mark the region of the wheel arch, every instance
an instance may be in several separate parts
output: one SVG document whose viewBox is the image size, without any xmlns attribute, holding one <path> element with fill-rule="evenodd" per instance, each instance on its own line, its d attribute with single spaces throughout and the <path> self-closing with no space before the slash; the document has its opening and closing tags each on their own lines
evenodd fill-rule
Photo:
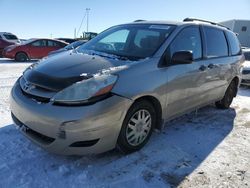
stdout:
<svg viewBox="0 0 250 188">
<path fill-rule="evenodd" d="M 235 93 L 235 97 L 236 97 L 240 83 L 240 80 L 238 76 L 235 76 L 230 83 L 234 81 L 236 83 L 237 87 Z"/>
<path fill-rule="evenodd" d="M 134 100 L 133 104 L 131 106 L 135 103 L 139 101 L 141 101 L 145 100 L 151 103 L 153 106 L 156 112 L 156 125 L 155 129 L 161 130 L 163 121 L 162 118 L 162 106 L 160 102 L 156 97 L 148 95 L 144 96 L 142 96 Z"/>
<path fill-rule="evenodd" d="M 29 54 L 27 52 L 23 51 L 17 51 L 15 54 L 15 59 L 18 53 L 24 53 L 28 58 L 29 59 L 30 59 Z"/>
</svg>

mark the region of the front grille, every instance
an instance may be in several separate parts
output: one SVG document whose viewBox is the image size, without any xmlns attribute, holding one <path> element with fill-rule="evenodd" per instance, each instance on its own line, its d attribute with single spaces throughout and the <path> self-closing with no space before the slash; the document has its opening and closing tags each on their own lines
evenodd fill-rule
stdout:
<svg viewBox="0 0 250 188">
<path fill-rule="evenodd" d="M 35 131 L 24 124 L 12 113 L 11 114 L 12 118 L 15 124 L 19 126 L 24 132 L 24 133 L 28 135 L 32 138 L 43 144 L 47 145 L 53 143 L 51 142 L 55 141 L 55 139 L 42 134 Z M 24 129 L 23 127 L 24 125 Z"/>
<path fill-rule="evenodd" d="M 23 125 L 21 121 L 18 120 L 12 112 L 11 111 L 11 115 L 13 122 L 14 120 L 15 125 L 16 125 L 20 127 Z"/>
<path fill-rule="evenodd" d="M 250 70 L 244 70 L 243 69 L 242 74 L 250 74 Z"/>
<path fill-rule="evenodd" d="M 33 130 L 29 128 L 27 128 L 25 132 L 26 134 L 30 136 L 36 140 L 37 140 L 41 143 L 45 144 L 46 145 L 51 144 L 55 139 L 44 135 Z"/>
<path fill-rule="evenodd" d="M 38 102 L 45 103 L 51 102 L 50 101 L 50 99 L 49 98 L 37 96 L 27 93 L 21 89 L 22 93 L 29 98 L 33 99 Z"/>
<path fill-rule="evenodd" d="M 34 100 L 38 102 L 44 103 L 48 103 L 50 100 L 51 96 L 55 95 L 54 94 L 54 92 L 42 87 L 38 86 L 26 81 L 23 76 L 19 80 L 19 85 L 22 92 L 25 96 Z"/>
<path fill-rule="evenodd" d="M 96 139 L 94 140 L 84 141 L 80 141 L 72 143 L 70 146 L 71 147 L 89 147 L 95 145 L 99 140 L 100 139 Z"/>
</svg>

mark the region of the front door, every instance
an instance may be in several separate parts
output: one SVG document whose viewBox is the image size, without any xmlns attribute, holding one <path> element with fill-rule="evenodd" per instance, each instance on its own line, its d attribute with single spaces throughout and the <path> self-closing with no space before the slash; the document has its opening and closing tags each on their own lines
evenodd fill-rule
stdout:
<svg viewBox="0 0 250 188">
<path fill-rule="evenodd" d="M 191 26 L 183 29 L 176 37 L 171 43 L 166 52 L 170 58 L 168 59 L 167 76 L 168 82 L 166 90 L 167 94 L 167 98 L 166 103 L 167 113 L 166 115 L 167 119 L 175 116 L 185 112 L 188 110 L 200 105 L 201 103 L 200 97 L 202 93 L 204 93 L 206 89 L 206 85 L 205 85 L 207 74 L 205 66 L 203 65 L 202 54 L 202 46 L 201 39 L 200 30 L 198 26 Z M 176 65 L 171 63 L 171 58 L 175 52 L 179 51 L 192 51 L 193 55 L 193 62 L 190 64 Z"/>
</svg>

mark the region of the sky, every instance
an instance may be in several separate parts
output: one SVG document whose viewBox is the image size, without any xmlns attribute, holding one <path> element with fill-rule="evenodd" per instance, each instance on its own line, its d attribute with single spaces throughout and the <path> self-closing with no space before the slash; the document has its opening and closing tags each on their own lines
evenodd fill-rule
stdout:
<svg viewBox="0 0 250 188">
<path fill-rule="evenodd" d="M 160 20 L 181 21 L 187 17 L 194 17 L 217 22 L 233 19 L 245 19 L 250 20 L 250 0 L 171 0 L 88 0 L 30 0 L 0 0 L 0 32 L 10 32 L 24 39 L 42 37 L 50 38 L 65 37 L 74 37 L 74 30 L 78 31 L 82 20 L 86 12 L 86 8 L 90 8 L 89 15 L 89 31 L 100 32 L 114 25 L 131 22 L 138 19 L 151 20 Z M 87 24 L 86 17 L 85 18 L 79 33 L 86 31 Z"/>
</svg>

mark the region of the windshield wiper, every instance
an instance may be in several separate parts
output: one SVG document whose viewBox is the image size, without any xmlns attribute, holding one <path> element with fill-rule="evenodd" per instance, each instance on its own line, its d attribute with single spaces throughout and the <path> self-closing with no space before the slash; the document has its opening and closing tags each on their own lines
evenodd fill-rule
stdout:
<svg viewBox="0 0 250 188">
<path fill-rule="evenodd" d="M 111 59 L 115 59 L 127 61 L 129 60 L 130 61 L 137 61 L 144 58 L 139 57 L 131 56 L 122 55 L 118 54 L 114 54 L 103 52 L 96 51 L 92 50 L 88 50 L 84 53 L 86 53 L 90 55 L 96 55 L 102 57 L 110 58 Z"/>
</svg>

